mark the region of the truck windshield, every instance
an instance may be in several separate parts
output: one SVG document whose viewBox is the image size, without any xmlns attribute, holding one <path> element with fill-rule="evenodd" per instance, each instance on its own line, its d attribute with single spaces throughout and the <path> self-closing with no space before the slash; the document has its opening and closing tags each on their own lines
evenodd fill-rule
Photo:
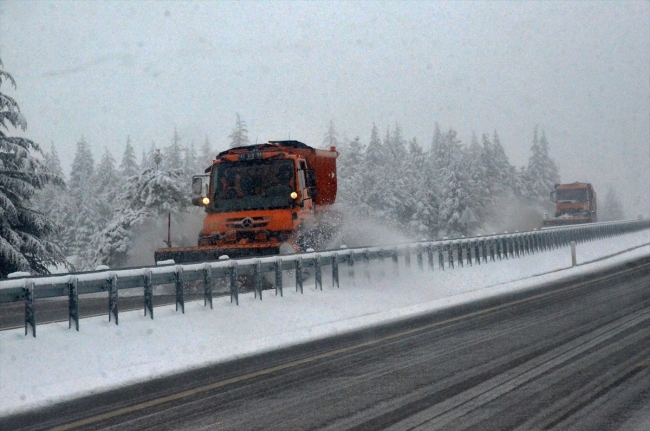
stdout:
<svg viewBox="0 0 650 431">
<path fill-rule="evenodd" d="M 232 163 L 223 163 L 216 166 L 214 176 L 214 207 L 218 212 L 269 209 L 290 207 L 292 201 L 291 192 L 295 190 L 294 165 L 293 160 L 264 160 L 244 161 Z"/>
<path fill-rule="evenodd" d="M 583 202 L 587 201 L 587 189 L 569 189 L 567 190 L 557 190 L 557 199 L 556 197 L 557 202 Z"/>
</svg>

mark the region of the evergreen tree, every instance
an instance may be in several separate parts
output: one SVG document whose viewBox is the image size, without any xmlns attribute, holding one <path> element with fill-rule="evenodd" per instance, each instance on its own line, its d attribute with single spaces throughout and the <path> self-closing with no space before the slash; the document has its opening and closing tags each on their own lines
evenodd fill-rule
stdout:
<svg viewBox="0 0 650 431">
<path fill-rule="evenodd" d="M 338 134 L 335 129 L 334 124 L 332 119 L 330 121 L 327 132 L 324 134 L 324 138 L 322 142 L 322 149 L 328 149 L 333 146 L 334 147 L 339 147 Z"/>
<path fill-rule="evenodd" d="M 5 132 L 9 130 L 9 126 L 26 130 L 28 124 L 20 112 L 19 104 L 11 97 L 0 91 L 0 278 L 6 278 L 8 274 L 18 271 L 28 271 L 39 274 L 48 273 L 48 267 L 52 265 L 66 265 L 65 259 L 59 247 L 50 240 L 58 228 L 51 219 L 34 209 L 31 202 L 36 192 L 49 184 L 63 185 L 63 180 L 44 165 L 36 156 L 43 153 L 39 145 L 26 138 L 8 136 Z M 16 85 L 12 76 L 2 69 L 3 65 L 0 60 L 0 86 L 7 81 L 16 89 Z"/>
<path fill-rule="evenodd" d="M 100 200 L 96 193 L 96 177 L 94 159 L 88 143 L 83 136 L 78 143 L 72 165 L 65 210 L 65 215 L 67 222 L 64 228 L 64 243 L 67 250 L 74 255 L 73 264 L 78 269 L 87 269 L 93 252 L 90 248 L 92 237 L 100 228 Z"/>
<path fill-rule="evenodd" d="M 33 201 L 34 208 L 45 215 L 53 221 L 58 228 L 56 231 L 51 234 L 50 239 L 60 247 L 64 253 L 66 252 L 64 245 L 63 227 L 69 222 L 65 217 L 66 212 L 67 192 L 64 183 L 47 183 L 42 189 L 37 192 Z M 53 142 L 50 151 L 44 153 L 43 167 L 60 179 L 64 178 L 60 160 Z"/>
<path fill-rule="evenodd" d="M 183 165 L 182 169 L 184 177 L 189 181 L 191 177 L 199 172 L 199 163 L 197 154 L 194 147 L 194 143 L 192 141 L 189 146 L 183 149 Z"/>
<path fill-rule="evenodd" d="M 139 170 L 135 154 L 134 149 L 131 144 L 130 137 L 131 136 L 127 136 L 127 140 L 125 148 L 120 165 L 120 173 L 123 179 L 125 180 L 133 176 L 138 174 Z M 144 151 L 143 153 L 143 161 L 144 159 Z"/>
<path fill-rule="evenodd" d="M 462 162 L 463 157 L 461 143 L 457 138 L 456 130 L 450 129 L 444 136 L 442 144 L 439 148 L 439 157 L 440 173 L 439 171 L 440 186 L 439 227 L 448 235 L 461 233 L 465 230 L 463 225 L 459 221 L 462 213 L 468 205 L 469 195 L 468 191 L 469 187 L 466 171 L 463 167 Z"/>
<path fill-rule="evenodd" d="M 378 129 L 373 123 L 370 140 L 367 149 L 365 159 L 361 166 L 360 185 L 360 193 L 363 204 L 360 209 L 362 213 L 374 214 L 377 218 L 386 220 L 385 208 L 386 200 L 389 193 L 391 193 L 389 180 L 386 171 L 388 161 L 384 145 L 379 137 Z"/>
<path fill-rule="evenodd" d="M 600 221 L 609 221 L 624 220 L 625 216 L 622 203 L 613 187 L 609 185 L 602 204 L 600 205 L 600 209 L 598 217 Z"/>
<path fill-rule="evenodd" d="M 418 237 L 430 237 L 435 228 L 436 221 L 434 217 L 436 213 L 434 206 L 432 205 L 433 197 L 428 189 L 426 180 L 427 170 L 427 161 L 423 149 L 414 137 L 408 144 L 408 161 L 404 166 L 402 173 L 406 181 L 406 187 L 408 191 L 408 196 L 405 204 L 404 219 L 403 223 L 406 223 L 410 232 Z"/>
<path fill-rule="evenodd" d="M 154 141 L 152 141 L 149 149 L 145 151 L 143 150 L 141 163 L 140 166 L 140 171 L 148 168 L 152 168 L 156 166 L 154 161 L 154 157 L 158 149 L 157 148 Z"/>
<path fill-rule="evenodd" d="M 228 136 L 230 140 L 229 148 L 234 148 L 249 145 L 250 141 L 248 137 L 248 131 L 246 123 L 241 117 L 239 113 L 236 113 L 236 120 L 235 125 L 230 135 Z"/>
<path fill-rule="evenodd" d="M 111 223 L 98 234 L 94 240 L 93 247 L 95 251 L 93 265 L 105 264 L 112 268 L 122 267 L 126 263 L 133 246 L 133 238 L 144 232 L 157 232 L 156 227 L 161 228 L 167 218 L 167 214 L 177 215 L 185 210 L 189 202 L 181 170 L 162 170 L 154 168 L 146 168 L 140 174 L 129 181 L 120 199 L 122 206 L 116 213 Z"/>
<path fill-rule="evenodd" d="M 200 150 L 199 163 L 199 168 L 202 173 L 206 168 L 210 166 L 212 161 L 216 158 L 216 152 L 214 151 L 207 135 L 206 134 L 205 140 Z"/>
<path fill-rule="evenodd" d="M 122 185 L 121 178 L 115 168 L 115 160 L 111 153 L 105 148 L 101 161 L 97 168 L 95 182 L 96 187 L 95 194 L 98 204 L 97 211 L 99 216 L 98 225 L 102 228 L 106 226 L 111 219 L 115 208 L 116 201 L 120 194 Z"/>
<path fill-rule="evenodd" d="M 163 149 L 163 162 L 161 168 L 168 170 L 183 169 L 183 159 L 184 151 L 181 142 L 182 140 L 176 128 L 174 128 L 173 136 L 171 142 L 169 146 Z"/>
<path fill-rule="evenodd" d="M 487 180 L 487 167 L 484 165 L 485 157 L 484 147 L 479 144 L 477 135 L 473 133 L 469 150 L 465 153 L 464 164 L 468 181 L 468 201 L 469 205 L 477 217 L 481 219 L 485 209 L 488 205 L 491 199 L 491 191 Z"/>
<path fill-rule="evenodd" d="M 379 136 L 378 129 L 374 123 L 371 131 L 371 135 L 366 154 L 366 162 L 368 167 L 375 166 L 380 169 L 386 164 L 386 159 L 383 145 Z"/>
<path fill-rule="evenodd" d="M 365 149 L 358 136 L 352 141 L 336 147 L 340 154 L 337 160 L 337 171 L 339 196 L 343 201 L 356 206 L 360 201 L 360 195 L 358 189 L 360 181 Z"/>
<path fill-rule="evenodd" d="M 547 203 L 549 199 L 549 194 L 554 188 L 554 184 L 559 183 L 560 179 L 557 167 L 554 161 L 549 157 L 549 145 L 543 130 L 539 140 L 537 126 L 534 131 L 533 144 L 531 148 L 532 155 L 529 159 L 527 171 L 529 184 L 528 188 L 531 193 L 530 197 L 537 200 L 542 203 Z"/>
</svg>

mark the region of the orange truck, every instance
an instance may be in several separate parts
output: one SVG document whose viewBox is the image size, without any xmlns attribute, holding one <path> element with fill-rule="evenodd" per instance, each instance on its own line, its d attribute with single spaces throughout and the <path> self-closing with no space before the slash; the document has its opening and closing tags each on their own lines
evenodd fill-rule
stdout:
<svg viewBox="0 0 650 431">
<path fill-rule="evenodd" d="M 171 247 L 155 250 L 156 262 L 172 259 L 177 263 L 201 262 L 215 260 L 224 255 L 233 258 L 294 253 L 323 247 L 334 234 L 339 218 L 338 213 L 332 209 L 337 192 L 336 160 L 339 155 L 335 147 L 325 150 L 316 149 L 298 141 L 271 141 L 267 143 L 233 148 L 218 154 L 204 175 L 194 176 L 192 186 L 192 204 L 205 207 L 206 214 L 196 247 Z"/>
<path fill-rule="evenodd" d="M 543 222 L 544 227 L 568 225 L 574 224 L 591 223 L 597 221 L 597 205 L 596 194 L 593 187 L 590 183 L 584 183 L 577 182 L 569 184 L 555 184 L 554 190 L 550 194 L 551 201 L 555 203 L 556 207 L 554 218 L 546 218 Z"/>
</svg>

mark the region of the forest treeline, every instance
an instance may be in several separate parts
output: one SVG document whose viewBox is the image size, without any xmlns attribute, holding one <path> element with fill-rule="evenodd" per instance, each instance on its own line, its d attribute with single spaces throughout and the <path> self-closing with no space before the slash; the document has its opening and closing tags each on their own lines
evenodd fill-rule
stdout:
<svg viewBox="0 0 650 431">
<path fill-rule="evenodd" d="M 153 260 L 152 249 L 162 246 L 169 214 L 189 244 L 174 245 L 195 245 L 203 209 L 190 206 L 190 185 L 192 175 L 203 172 L 217 154 L 207 136 L 199 148 L 183 140 L 175 128 L 167 145 L 159 147 L 153 142 L 138 157 L 130 139 L 126 137 L 119 163 L 106 146 L 100 159 L 96 162 L 92 150 L 102 144 L 88 141 L 82 136 L 77 143 L 69 175 L 64 174 L 55 144 L 46 151 L 29 139 L 8 136 L 9 127 L 26 130 L 27 124 L 14 99 L 0 92 L 0 279 L 15 271 L 46 273 L 54 266 L 78 270 L 89 270 L 101 265 L 117 268 L 132 263 L 134 258 L 144 256 L 144 264 Z M 502 221 L 530 213 L 540 218 L 554 184 L 560 182 L 558 168 L 549 153 L 550 145 L 543 130 L 532 129 L 531 152 L 527 166 L 516 167 L 510 163 L 496 131 L 489 134 L 473 135 L 469 143 L 461 143 L 454 128 L 442 128 L 436 123 L 432 125 L 433 135 L 429 144 L 423 146 L 416 138 L 406 139 L 399 123 L 388 126 L 382 135 L 374 124 L 367 140 L 340 138 L 331 121 L 322 142 L 306 144 L 328 148 L 335 145 L 340 154 L 338 161 L 339 204 L 347 209 L 348 217 L 389 226 L 412 238 L 430 238 L 462 235 L 468 227 L 460 222 L 463 211 L 470 207 L 478 219 L 473 232 L 500 228 Z M 250 144 L 245 122 L 238 113 L 227 145 L 233 147 Z M 608 199 L 613 209 L 610 218 L 622 218 L 621 204 L 613 193 Z M 0 63 L 0 83 L 16 84 Z"/>
</svg>

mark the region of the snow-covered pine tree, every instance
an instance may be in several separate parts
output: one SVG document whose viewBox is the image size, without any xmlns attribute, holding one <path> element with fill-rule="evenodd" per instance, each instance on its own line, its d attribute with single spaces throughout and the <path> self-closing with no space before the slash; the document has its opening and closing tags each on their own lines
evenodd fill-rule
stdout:
<svg viewBox="0 0 650 431">
<path fill-rule="evenodd" d="M 389 177 L 386 171 L 390 169 L 388 153 L 379 136 L 378 128 L 373 124 L 370 140 L 366 152 L 365 159 L 361 166 L 360 187 L 363 204 L 359 210 L 364 214 L 369 214 L 385 221 L 391 221 L 389 216 L 386 211 L 388 207 L 387 196 L 392 193 Z"/>
<path fill-rule="evenodd" d="M 48 184 L 64 185 L 62 178 L 46 168 L 36 155 L 43 154 L 39 145 L 26 138 L 8 136 L 5 132 L 9 130 L 9 126 L 26 130 L 28 124 L 20 112 L 19 104 L 11 97 L 0 91 L 0 278 L 6 278 L 8 274 L 18 271 L 28 271 L 38 274 L 48 273 L 48 267 L 54 265 L 65 265 L 65 259 L 60 247 L 49 239 L 59 229 L 51 219 L 34 209 L 31 202 L 36 191 L 41 189 Z M 16 89 L 16 84 L 12 76 L 4 70 L 0 59 L 0 86 L 7 81 Z"/>
<path fill-rule="evenodd" d="M 487 178 L 487 169 L 483 162 L 486 160 L 484 147 L 479 144 L 477 135 L 473 133 L 468 151 L 464 153 L 464 159 L 463 164 L 466 171 L 468 183 L 468 204 L 481 223 L 486 212 L 486 208 L 489 204 L 492 197 Z"/>
<path fill-rule="evenodd" d="M 334 126 L 333 120 L 330 120 L 328 127 L 328 129 L 324 135 L 324 138 L 322 142 L 321 148 L 329 150 L 331 146 L 337 147 L 339 146 L 338 135 Z"/>
<path fill-rule="evenodd" d="M 407 147 L 407 143 L 403 136 L 402 127 L 396 122 L 391 134 L 388 130 L 387 133 L 390 133 L 389 142 L 389 148 L 391 151 L 393 159 L 398 163 L 402 164 L 406 161 L 408 152 Z"/>
<path fill-rule="evenodd" d="M 204 143 L 201 147 L 200 151 L 199 160 L 199 168 L 202 173 L 206 168 L 210 166 L 212 161 L 216 158 L 216 153 L 213 149 L 207 134 L 206 134 Z"/>
<path fill-rule="evenodd" d="M 613 221 L 625 219 L 625 216 L 622 203 L 612 185 L 609 185 L 601 205 L 599 202 L 598 217 L 600 221 Z"/>
<path fill-rule="evenodd" d="M 163 149 L 163 160 L 161 168 L 166 170 L 170 170 L 181 169 L 182 171 L 183 165 L 183 159 L 184 151 L 181 142 L 182 140 L 176 128 L 174 128 L 174 133 L 170 145 Z"/>
<path fill-rule="evenodd" d="M 460 222 L 460 217 L 467 206 L 469 197 L 468 188 L 467 172 L 462 163 L 464 157 L 462 151 L 461 142 L 457 138 L 457 132 L 451 128 L 444 136 L 442 145 L 440 145 L 437 158 L 440 168 L 439 174 L 440 184 L 439 228 L 443 231 L 443 234 L 450 235 L 461 233 L 465 231 L 465 227 Z"/>
<path fill-rule="evenodd" d="M 120 174 L 124 180 L 138 174 L 139 170 L 133 146 L 131 144 L 130 136 L 127 136 L 127 140 L 125 148 L 120 165 Z M 146 154 L 143 151 L 143 161 Z"/>
<path fill-rule="evenodd" d="M 493 135 L 493 151 L 494 161 L 497 168 L 498 174 L 497 178 L 498 184 L 497 194 L 508 194 L 512 192 L 516 174 L 516 168 L 510 164 L 509 160 L 501 143 L 496 129 Z"/>
<path fill-rule="evenodd" d="M 152 141 L 148 150 L 143 150 L 142 157 L 138 173 L 145 169 L 150 168 L 156 167 L 154 160 L 155 155 L 158 150 L 156 146 L 154 141 Z"/>
<path fill-rule="evenodd" d="M 529 159 L 527 170 L 528 179 L 529 183 L 528 188 L 532 194 L 530 197 L 537 200 L 541 203 L 549 203 L 549 193 L 554 189 L 554 184 L 559 183 L 560 179 L 557 166 L 553 160 L 549 155 L 549 145 L 543 130 L 541 136 L 538 140 L 538 129 L 536 126 L 534 130 L 533 144 L 531 148 L 532 155 Z"/>
<path fill-rule="evenodd" d="M 192 176 L 199 173 L 199 167 L 198 156 L 195 149 L 193 140 L 188 147 L 183 148 L 183 163 L 182 167 L 183 175 L 186 179 L 188 185 Z"/>
<path fill-rule="evenodd" d="M 410 216 L 409 220 L 405 220 L 409 231 L 418 238 L 426 237 L 429 238 L 435 235 L 435 228 L 437 221 L 436 217 L 437 211 L 435 207 L 435 196 L 429 188 L 426 178 L 430 173 L 427 167 L 427 158 L 422 148 L 415 137 L 408 144 L 408 162 L 404 165 L 403 174 L 407 183 L 408 193 L 407 203 L 408 211 L 404 216 L 406 217 Z"/>
<path fill-rule="evenodd" d="M 99 209 L 101 204 L 96 192 L 96 176 L 94 158 L 87 140 L 82 136 L 77 146 L 71 169 L 66 206 L 64 212 L 67 222 L 64 228 L 64 238 L 66 249 L 73 254 L 72 263 L 78 269 L 89 269 L 90 261 L 92 257 L 92 251 L 90 247 L 92 237 L 100 228 L 100 218 Z"/>
<path fill-rule="evenodd" d="M 112 268 L 124 266 L 134 245 L 134 238 L 143 235 L 142 241 L 149 243 L 157 249 L 157 244 L 162 245 L 162 235 L 156 236 L 165 230 L 167 216 L 170 212 L 173 217 L 184 211 L 189 203 L 189 199 L 181 170 L 161 170 L 154 168 L 146 168 L 128 183 L 120 200 L 123 204 L 111 222 L 95 239 L 93 246 L 95 253 L 93 265 L 105 264 Z"/>
<path fill-rule="evenodd" d="M 112 215 L 115 210 L 116 202 L 121 192 L 124 177 L 119 175 L 115 167 L 115 159 L 108 149 L 104 147 L 104 152 L 101 160 L 96 170 L 96 176 L 95 181 L 96 189 L 95 193 L 98 203 L 97 211 L 99 216 L 98 225 L 102 230 L 107 225 L 112 218 Z"/>
<path fill-rule="evenodd" d="M 338 189 L 341 200 L 347 203 L 355 206 L 360 203 L 362 198 L 361 193 L 359 193 L 361 180 L 361 168 L 363 165 L 364 153 L 365 149 L 358 136 L 353 141 L 347 142 L 337 147 L 340 155 L 337 161 L 337 176 L 339 180 Z"/>
<path fill-rule="evenodd" d="M 234 148 L 249 145 L 250 141 L 248 137 L 248 131 L 246 123 L 241 117 L 239 113 L 236 113 L 236 118 L 235 125 L 231 133 L 228 137 L 230 140 L 229 147 Z"/>
</svg>

